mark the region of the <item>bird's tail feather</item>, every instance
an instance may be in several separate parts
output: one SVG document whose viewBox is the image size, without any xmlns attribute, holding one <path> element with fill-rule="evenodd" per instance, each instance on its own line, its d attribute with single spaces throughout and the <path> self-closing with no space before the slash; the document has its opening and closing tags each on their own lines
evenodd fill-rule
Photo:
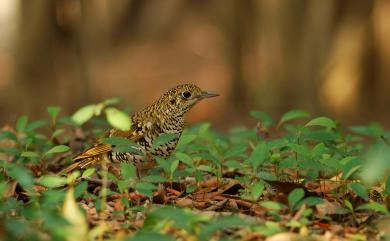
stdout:
<svg viewBox="0 0 390 241">
<path fill-rule="evenodd" d="M 67 167 L 63 169 L 57 174 L 62 175 L 69 173 L 74 170 L 81 169 L 82 169 L 93 164 L 97 162 L 97 158 L 91 157 L 89 158 L 87 158 L 78 160 L 72 164 Z"/>
</svg>

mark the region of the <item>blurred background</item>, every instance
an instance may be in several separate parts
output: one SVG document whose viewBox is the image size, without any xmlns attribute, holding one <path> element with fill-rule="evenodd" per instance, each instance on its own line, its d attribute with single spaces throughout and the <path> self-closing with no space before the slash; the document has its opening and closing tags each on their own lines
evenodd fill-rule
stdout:
<svg viewBox="0 0 390 241">
<path fill-rule="evenodd" d="M 344 124 L 363 124 L 375 120 L 390 128 L 390 0 L 326 0 L 321 1 L 299 0 L 135 0 L 0 0 L 0 124 L 13 123 L 20 114 L 27 114 L 32 119 L 47 117 L 46 110 L 47 105 L 60 105 L 66 114 L 70 114 L 82 106 L 115 96 L 123 97 L 122 107 L 130 106 L 132 110 L 137 110 L 151 103 L 166 90 L 178 84 L 188 82 L 198 84 L 201 88 L 221 93 L 220 97 L 202 102 L 191 111 L 188 123 L 210 120 L 215 127 L 222 130 L 238 124 L 252 123 L 247 112 L 254 109 L 266 111 L 276 118 L 288 110 L 298 108 L 308 111 L 314 115 L 326 115 L 338 119 Z"/>
</svg>

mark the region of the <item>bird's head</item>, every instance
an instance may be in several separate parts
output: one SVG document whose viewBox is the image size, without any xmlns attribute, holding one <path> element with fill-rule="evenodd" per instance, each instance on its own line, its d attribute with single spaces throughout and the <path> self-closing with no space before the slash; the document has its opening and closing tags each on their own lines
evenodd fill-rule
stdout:
<svg viewBox="0 0 390 241">
<path fill-rule="evenodd" d="M 219 95 L 215 93 L 201 90 L 200 88 L 193 84 L 182 84 L 184 85 L 179 85 L 171 89 L 164 94 L 160 100 L 163 101 L 168 110 L 174 112 L 179 115 L 183 115 L 193 106 L 199 101 L 205 98 L 215 97 Z"/>
</svg>

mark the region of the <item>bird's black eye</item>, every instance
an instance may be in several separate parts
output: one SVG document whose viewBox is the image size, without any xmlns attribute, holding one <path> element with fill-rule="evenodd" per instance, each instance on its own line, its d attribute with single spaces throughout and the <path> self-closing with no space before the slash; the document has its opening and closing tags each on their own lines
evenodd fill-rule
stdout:
<svg viewBox="0 0 390 241">
<path fill-rule="evenodd" d="M 191 93 L 188 91 L 186 91 L 182 93 L 183 98 L 187 98 L 186 99 L 191 97 Z"/>
</svg>

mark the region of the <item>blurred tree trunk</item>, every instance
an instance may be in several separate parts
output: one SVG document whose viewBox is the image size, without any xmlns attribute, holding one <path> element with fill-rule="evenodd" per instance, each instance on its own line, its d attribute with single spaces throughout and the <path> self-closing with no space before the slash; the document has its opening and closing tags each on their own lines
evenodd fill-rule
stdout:
<svg viewBox="0 0 390 241">
<path fill-rule="evenodd" d="M 46 108 L 43 105 L 56 98 L 56 92 L 58 88 L 58 84 L 54 76 L 54 54 L 56 29 L 55 22 L 55 1 L 49 0 L 44 0 L 30 1 L 26 0 L 21 2 L 20 29 L 16 45 L 16 59 L 13 85 L 9 97 L 9 111 L 20 107 L 19 112 L 28 114 L 39 113 L 42 108 Z M 48 79 L 52 80 L 49 82 L 45 81 Z"/>
<path fill-rule="evenodd" d="M 13 81 L 4 98 L 5 109 L 10 113 L 15 113 L 13 115 L 26 114 L 33 118 L 43 118 L 42 114 L 45 113 L 46 105 L 61 105 L 65 110 L 83 100 L 87 98 L 86 87 L 87 83 L 83 81 L 86 77 L 80 68 L 87 68 L 82 64 L 82 46 L 79 45 L 79 41 L 76 33 L 78 30 L 80 10 L 78 1 L 54 0 L 37 0 L 35 1 L 23 0 L 20 5 L 20 13 L 19 35 L 15 47 L 15 62 L 13 74 Z M 14 115 L 11 119 L 15 119 Z"/>
</svg>

